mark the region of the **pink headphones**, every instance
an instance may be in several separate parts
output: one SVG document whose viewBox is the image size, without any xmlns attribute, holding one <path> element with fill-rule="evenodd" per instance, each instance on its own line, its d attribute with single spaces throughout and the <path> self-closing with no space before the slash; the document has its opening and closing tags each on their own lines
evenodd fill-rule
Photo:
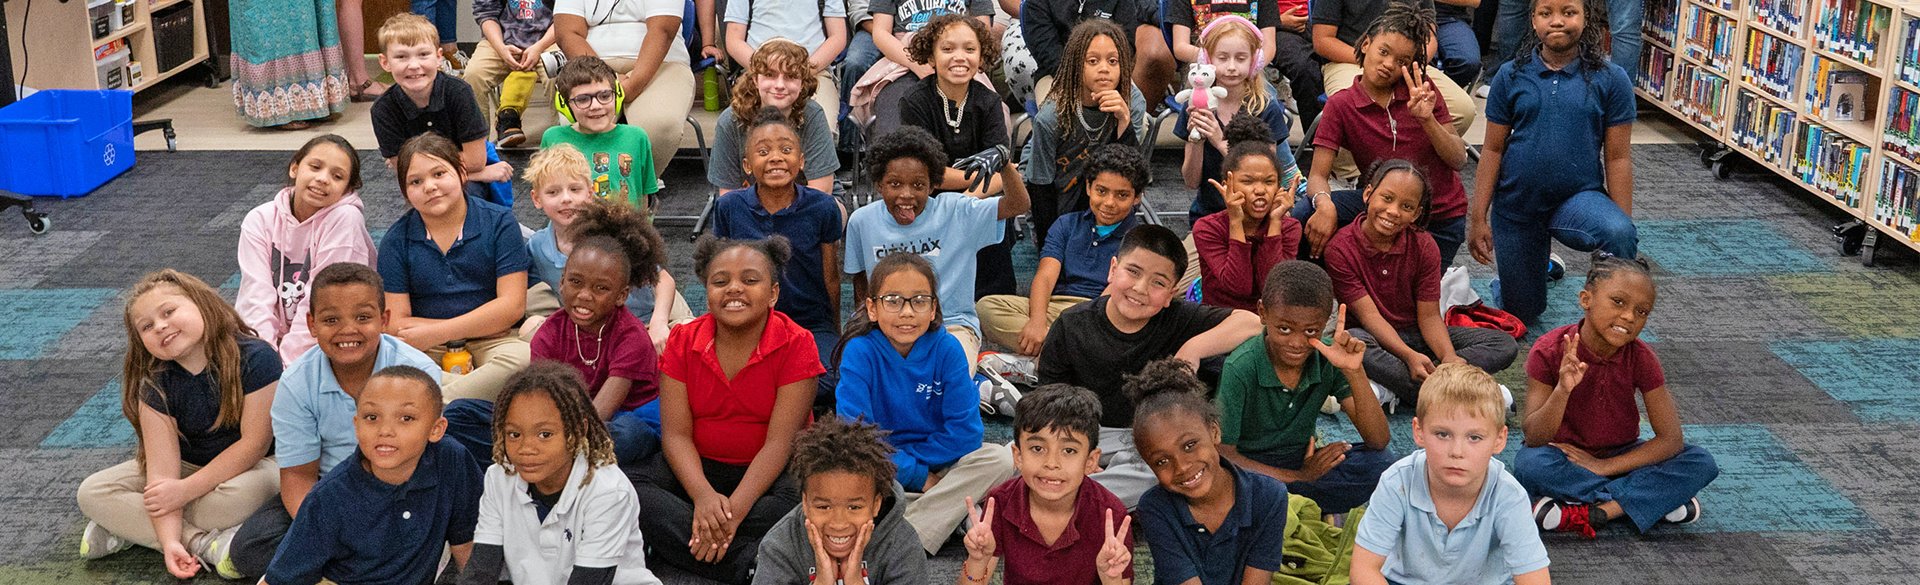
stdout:
<svg viewBox="0 0 1920 585">
<path fill-rule="evenodd" d="M 1258 64 L 1265 61 L 1263 45 L 1265 39 L 1263 33 L 1254 23 L 1238 15 L 1228 14 L 1216 17 L 1202 29 L 1199 38 L 1203 44 L 1208 35 L 1223 24 L 1234 24 L 1245 27 L 1255 38 L 1254 48 L 1254 63 Z M 1200 52 L 1199 63 L 1210 63 L 1209 52 L 1203 48 Z"/>
</svg>

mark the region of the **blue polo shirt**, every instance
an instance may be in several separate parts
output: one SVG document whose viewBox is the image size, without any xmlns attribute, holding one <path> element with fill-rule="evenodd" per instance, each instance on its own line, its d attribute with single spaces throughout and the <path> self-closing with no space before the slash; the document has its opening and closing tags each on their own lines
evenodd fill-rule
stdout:
<svg viewBox="0 0 1920 585">
<path fill-rule="evenodd" d="M 1532 517 L 1530 500 L 1522 487 L 1498 459 L 1489 460 L 1486 480 L 1470 512 L 1449 531 L 1437 514 L 1427 478 L 1427 453 L 1423 448 L 1391 465 L 1381 476 L 1357 529 L 1355 545 L 1386 557 L 1383 574 L 1390 582 L 1410 584 L 1435 583 L 1497 585 L 1511 582 L 1513 577 L 1548 567 L 1550 561 Z"/>
<path fill-rule="evenodd" d="M 1578 61 L 1558 70 L 1547 67 L 1537 55 L 1516 67 L 1514 61 L 1503 64 L 1492 80 L 1484 116 L 1489 122 L 1512 127 L 1494 191 L 1493 212 L 1518 222 L 1548 218 L 1564 201 L 1583 191 L 1606 192 L 1602 147 L 1607 128 L 1634 122 L 1636 115 L 1632 84 L 1623 68 L 1609 62 L 1604 70 L 1585 70 Z"/>
<path fill-rule="evenodd" d="M 1202 585 L 1239 585 L 1245 567 L 1276 572 L 1281 566 L 1288 512 L 1288 493 L 1284 484 L 1272 478 L 1238 468 L 1222 458 L 1218 464 L 1220 469 L 1229 472 L 1234 482 L 1234 504 L 1217 531 L 1210 531 L 1192 516 L 1187 499 L 1156 484 L 1142 495 L 1136 513 L 1144 538 L 1152 549 L 1155 584 L 1176 585 L 1197 577 Z"/>
<path fill-rule="evenodd" d="M 543 281 L 550 286 L 555 296 L 559 294 L 560 284 L 567 258 L 559 249 L 553 227 L 549 225 L 533 234 L 527 241 L 526 245 L 530 260 L 529 286 Z M 625 305 L 633 315 L 644 323 L 650 320 L 655 306 L 653 286 L 637 287 L 631 289 Z"/>
<path fill-rule="evenodd" d="M 283 468 L 295 467 L 318 461 L 320 474 L 325 474 L 357 451 L 357 439 L 353 425 L 356 409 L 355 399 L 344 392 L 326 355 L 317 347 L 309 350 L 287 367 L 280 379 L 271 410 L 278 464 Z M 373 372 L 394 365 L 406 365 L 420 369 L 438 381 L 441 367 L 423 353 L 397 338 L 382 334 L 374 361 Z"/>
<path fill-rule="evenodd" d="M 1125 235 L 1140 222 L 1137 215 L 1129 215 L 1111 232 L 1102 238 L 1097 232 L 1098 223 L 1090 211 L 1078 211 L 1060 216 L 1053 225 L 1041 250 L 1041 257 L 1057 259 L 1063 265 L 1053 290 L 1052 295 L 1092 298 L 1102 295 L 1108 283 L 1107 277 L 1111 261 L 1116 254 Z"/>
<path fill-rule="evenodd" d="M 441 557 L 442 546 L 472 543 L 483 485 L 482 472 L 458 442 L 444 440 L 428 444 L 412 476 L 402 485 L 386 484 L 366 469 L 357 451 L 339 466 L 339 472 L 325 475 L 307 496 L 266 572 L 265 582 L 271 585 L 311 585 L 323 578 L 341 584 L 419 585 L 432 582 Z"/>
<path fill-rule="evenodd" d="M 510 209 L 469 196 L 462 234 L 444 254 L 428 236 L 424 221 L 417 210 L 408 210 L 383 237 L 378 250 L 378 270 L 384 282 L 385 292 L 410 295 L 411 315 L 431 319 L 451 319 L 465 314 L 496 298 L 498 277 L 528 271 L 530 262 L 526 246 L 520 235 L 520 228 Z"/>
<path fill-rule="evenodd" d="M 735 239 L 760 239 L 779 234 L 789 240 L 793 254 L 782 274 L 780 295 L 776 308 L 810 331 L 839 331 L 840 307 L 830 307 L 822 247 L 843 240 L 845 229 L 837 200 L 831 195 L 803 185 L 796 185 L 798 192 L 794 203 L 777 212 L 768 212 L 762 205 L 754 186 L 728 192 L 716 200 L 711 228 L 716 237 Z"/>
</svg>

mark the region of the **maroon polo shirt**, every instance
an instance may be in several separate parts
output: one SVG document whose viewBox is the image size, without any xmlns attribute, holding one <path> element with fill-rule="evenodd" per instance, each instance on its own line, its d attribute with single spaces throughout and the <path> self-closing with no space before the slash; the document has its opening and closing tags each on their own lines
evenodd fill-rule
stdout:
<svg viewBox="0 0 1920 585">
<path fill-rule="evenodd" d="M 1125 503 L 1093 479 L 1084 479 L 1075 498 L 1075 509 L 1072 521 L 1051 546 L 1047 545 L 1030 513 L 1027 489 L 1022 478 L 1017 476 L 990 490 L 986 496 L 995 500 L 996 512 L 992 528 L 997 546 L 995 554 L 1004 557 L 1002 574 L 1005 585 L 1096 585 L 1100 582 L 1096 562 L 1104 541 L 1104 510 L 1113 510 L 1116 527 L 1127 514 Z M 1127 534 L 1125 544 L 1131 550 L 1134 544 L 1132 534 Z M 1134 576 L 1130 566 L 1125 575 L 1130 582 Z"/>
<path fill-rule="evenodd" d="M 1408 92 L 1405 83 L 1398 85 L 1388 107 L 1383 108 L 1368 98 L 1357 75 L 1354 86 L 1328 97 L 1315 132 L 1314 145 L 1320 148 L 1344 148 L 1350 152 L 1358 168 L 1364 173 L 1378 160 L 1404 159 L 1419 167 L 1430 183 L 1433 198 L 1430 215 L 1431 219 L 1451 219 L 1467 215 L 1467 196 L 1457 172 L 1436 153 L 1426 133 L 1408 108 Z M 1445 103 L 1435 96 L 1434 119 L 1442 125 L 1451 124 L 1453 117 L 1448 113 Z"/>
<path fill-rule="evenodd" d="M 1199 258 L 1202 275 L 1202 302 L 1208 305 L 1253 311 L 1260 298 L 1268 272 L 1280 262 L 1294 259 L 1299 248 L 1303 226 L 1293 218 L 1276 211 L 1272 218 L 1282 222 L 1281 233 L 1275 237 L 1267 237 L 1263 226 L 1257 234 L 1247 233 L 1248 242 L 1237 242 L 1230 239 L 1231 220 L 1226 210 L 1199 218 L 1192 226 L 1192 234 Z"/>
<path fill-rule="evenodd" d="M 1328 241 L 1324 254 L 1327 271 L 1332 280 L 1337 299 L 1342 303 L 1352 303 L 1363 297 L 1371 298 L 1377 310 L 1395 330 L 1404 330 L 1417 327 L 1417 302 L 1438 302 L 1440 297 L 1441 265 L 1438 248 L 1430 234 L 1421 228 L 1409 227 L 1400 232 L 1386 252 L 1375 250 L 1362 231 L 1367 214 L 1363 213 L 1337 231 Z M 1351 315 L 1350 324 L 1358 324 L 1358 316 Z"/>
<path fill-rule="evenodd" d="M 1665 386 L 1663 370 L 1657 357 L 1646 342 L 1636 339 L 1607 358 L 1600 358 L 1583 345 L 1576 349 L 1578 358 L 1589 366 L 1579 386 L 1574 388 L 1568 398 L 1563 419 L 1552 441 L 1571 444 L 1600 456 L 1638 441 L 1640 414 L 1634 397 Z M 1536 341 L 1528 356 L 1525 369 L 1531 379 L 1552 386 L 1557 385 L 1565 335 L 1580 331 L 1583 321 L 1551 330 Z"/>
</svg>

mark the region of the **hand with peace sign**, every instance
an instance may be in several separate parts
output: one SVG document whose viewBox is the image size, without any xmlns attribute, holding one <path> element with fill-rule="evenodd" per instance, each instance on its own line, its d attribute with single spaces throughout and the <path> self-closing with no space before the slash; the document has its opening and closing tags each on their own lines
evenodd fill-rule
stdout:
<svg viewBox="0 0 1920 585">
<path fill-rule="evenodd" d="M 1330 363 L 1342 371 L 1347 372 L 1360 371 L 1363 367 L 1363 358 L 1366 348 L 1364 342 L 1354 338 L 1348 333 L 1346 325 L 1347 305 L 1342 304 L 1337 307 L 1336 319 L 1333 329 L 1333 341 L 1331 345 L 1323 342 L 1317 337 L 1311 340 L 1312 345 Z"/>
<path fill-rule="evenodd" d="M 1227 185 L 1216 179 L 1208 178 L 1207 183 L 1216 189 L 1223 199 L 1225 204 L 1225 208 L 1231 225 L 1238 225 L 1244 222 L 1245 216 L 1244 205 L 1247 197 L 1246 193 L 1232 189 Z"/>
<path fill-rule="evenodd" d="M 1589 366 L 1578 358 L 1577 348 L 1580 342 L 1580 336 L 1578 332 L 1571 332 L 1562 337 L 1563 354 L 1559 368 L 1559 379 L 1554 389 L 1555 392 L 1565 392 L 1569 393 L 1582 382 Z"/>
<path fill-rule="evenodd" d="M 987 498 L 983 509 L 977 511 L 972 496 L 965 499 L 969 519 L 973 522 L 963 537 L 963 542 L 968 555 L 961 568 L 962 575 L 959 583 L 985 583 L 991 576 L 996 545 L 992 530 L 992 523 L 995 516 L 995 498 Z"/>
<path fill-rule="evenodd" d="M 1418 65 L 1403 66 L 1403 79 L 1408 88 L 1408 109 L 1416 119 L 1424 121 L 1433 119 L 1438 92 L 1426 77 L 1423 67 Z"/>
<path fill-rule="evenodd" d="M 1104 510 L 1104 541 L 1096 559 L 1096 568 L 1104 584 L 1127 583 L 1126 571 L 1132 567 L 1132 559 L 1131 548 L 1125 543 L 1130 532 L 1131 516 L 1123 514 L 1123 520 L 1116 528 L 1113 517 L 1113 509 Z"/>
</svg>

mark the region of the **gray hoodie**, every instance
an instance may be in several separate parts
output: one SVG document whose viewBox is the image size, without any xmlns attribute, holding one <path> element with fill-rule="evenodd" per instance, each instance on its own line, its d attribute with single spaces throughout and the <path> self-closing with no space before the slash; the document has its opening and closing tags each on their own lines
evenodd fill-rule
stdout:
<svg viewBox="0 0 1920 585">
<path fill-rule="evenodd" d="M 867 567 L 869 584 L 874 585 L 924 585 L 926 581 L 925 561 L 926 557 L 914 528 L 904 520 L 904 493 L 896 482 L 891 496 L 882 505 L 882 509 L 862 558 Z M 777 522 L 764 537 L 760 545 L 753 585 L 807 585 L 809 571 L 814 568 L 815 556 L 806 531 L 803 503 Z M 818 585 L 834 585 L 823 582 Z M 846 585 L 860 585 L 850 582 Z"/>
</svg>

